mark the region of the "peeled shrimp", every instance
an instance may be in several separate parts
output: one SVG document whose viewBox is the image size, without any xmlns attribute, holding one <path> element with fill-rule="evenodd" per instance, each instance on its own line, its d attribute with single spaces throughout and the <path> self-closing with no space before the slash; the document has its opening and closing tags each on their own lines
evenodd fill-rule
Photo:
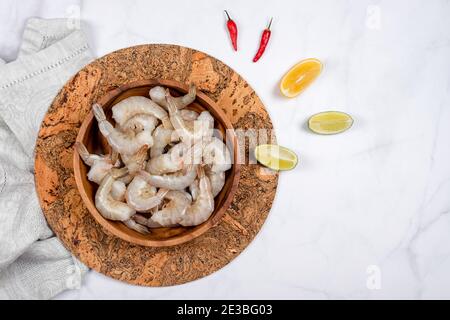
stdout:
<svg viewBox="0 0 450 320">
<path fill-rule="evenodd" d="M 169 112 L 170 116 L 170 120 L 176 132 L 182 141 L 188 144 L 192 144 L 200 140 L 204 140 L 208 141 L 212 135 L 213 131 L 214 119 L 208 111 L 203 111 L 198 117 L 195 121 L 191 122 L 186 121 L 182 118 L 180 113 L 172 97 L 166 92 L 167 105 Z"/>
<path fill-rule="evenodd" d="M 213 197 L 215 197 L 219 194 L 223 187 L 225 183 L 225 172 L 223 171 L 217 171 L 219 172 L 212 171 L 209 167 L 205 167 L 205 172 L 208 177 L 210 181 Z"/>
<path fill-rule="evenodd" d="M 188 93 L 184 96 L 173 98 L 176 106 L 178 109 L 182 109 L 193 102 L 196 97 L 196 89 L 195 85 L 191 84 Z M 166 92 L 164 88 L 160 86 L 157 86 L 150 89 L 149 94 L 150 98 L 161 106 L 167 109 L 167 102 L 165 96 Z"/>
<path fill-rule="evenodd" d="M 115 180 L 112 184 L 111 189 L 111 195 L 112 199 L 121 203 L 125 200 L 125 196 L 127 188 L 126 189 L 125 183 L 119 180 Z M 127 219 L 127 220 L 122 221 L 127 227 L 136 231 L 140 233 L 145 234 L 149 233 L 148 229 L 146 227 L 136 223 L 135 221 L 131 219 Z M 126 169 L 125 171 L 123 167 L 122 169 L 118 169 L 113 172 L 116 176 L 120 176 L 126 173 Z"/>
<path fill-rule="evenodd" d="M 117 181 L 114 181 L 111 187 L 111 195 L 114 200 L 121 201 L 123 202 L 125 199 L 125 195 L 127 187 L 126 186 L 124 182 L 119 180 L 115 180 Z"/>
<path fill-rule="evenodd" d="M 126 167 L 127 167 L 129 174 L 133 175 L 144 168 L 146 163 L 144 162 L 147 160 L 148 156 L 148 145 L 143 145 L 136 153 L 130 156 L 125 154 L 121 155 L 121 158 Z"/>
<path fill-rule="evenodd" d="M 183 120 L 188 121 L 193 121 L 197 119 L 199 115 L 199 113 L 193 110 L 186 109 L 182 109 L 181 111 L 180 109 L 180 114 L 183 119 Z"/>
<path fill-rule="evenodd" d="M 198 225 L 202 223 L 208 219 L 214 210 L 214 197 L 212 193 L 211 186 L 209 179 L 206 175 L 202 166 L 197 167 L 197 172 L 199 179 L 199 190 L 197 198 L 187 209 L 185 214 L 179 223 L 184 226 L 193 226 Z"/>
<path fill-rule="evenodd" d="M 215 172 L 210 169 L 209 166 L 205 166 L 205 172 L 208 177 L 210 181 L 212 194 L 214 198 L 215 197 L 219 194 L 223 187 L 225 183 L 225 172 L 221 171 L 219 172 Z M 199 192 L 199 182 L 197 178 L 189 187 L 189 190 L 194 201 L 197 199 Z"/>
<path fill-rule="evenodd" d="M 181 173 L 176 173 L 165 175 L 153 175 L 145 171 L 140 171 L 139 174 L 143 179 L 152 185 L 159 188 L 163 188 L 171 190 L 182 190 L 189 186 L 195 179 L 197 175 L 196 169 L 197 165 L 190 165 Z"/>
<path fill-rule="evenodd" d="M 164 88 L 160 86 L 155 86 L 149 90 L 149 95 L 152 101 L 153 101 L 161 106 L 166 108 L 165 93 L 165 88 Z"/>
<path fill-rule="evenodd" d="M 134 209 L 139 212 L 149 212 L 153 208 L 159 205 L 169 190 L 161 189 L 156 193 L 156 188 L 150 185 L 143 179 L 137 175 L 129 185 L 126 191 L 126 198 L 128 205 Z"/>
<path fill-rule="evenodd" d="M 185 213 L 191 202 L 191 198 L 186 192 L 178 191 L 171 191 L 166 194 L 165 198 L 171 200 L 166 204 L 165 204 L 161 210 L 159 210 L 152 215 L 150 219 L 155 222 L 164 227 L 168 227 L 173 226 L 179 223 L 183 217 Z"/>
<path fill-rule="evenodd" d="M 96 161 L 101 160 L 103 160 L 107 157 L 94 154 L 90 154 L 86 147 L 83 143 L 76 141 L 74 145 L 78 153 L 86 165 L 90 166 L 94 165 Z"/>
<path fill-rule="evenodd" d="M 87 175 L 88 179 L 89 180 L 98 184 L 100 184 L 102 180 L 114 166 L 110 157 L 108 156 L 102 156 L 94 154 L 90 154 L 86 147 L 79 141 L 75 142 L 75 147 L 78 153 L 82 159 L 90 168 Z"/>
<path fill-rule="evenodd" d="M 215 172 L 222 172 L 227 170 L 231 168 L 231 157 L 229 149 L 226 146 L 219 138 L 213 137 L 209 143 L 207 143 L 203 151 L 203 159 L 204 163 L 211 166 L 211 170 Z"/>
<path fill-rule="evenodd" d="M 179 143 L 171 148 L 168 153 L 162 154 L 158 156 L 154 157 L 149 160 L 147 164 L 146 169 L 149 173 L 156 175 L 160 175 L 162 174 L 175 172 L 181 170 L 183 166 L 183 157 L 184 153 L 187 148 L 183 143 Z"/>
<path fill-rule="evenodd" d="M 112 117 L 122 129 L 126 122 L 132 118 L 137 115 L 143 114 L 150 115 L 160 120 L 164 123 L 168 123 L 168 115 L 166 111 L 160 106 L 151 100 L 145 97 L 141 96 L 132 96 L 121 101 L 112 107 Z"/>
<path fill-rule="evenodd" d="M 153 140 L 154 144 L 150 150 L 150 157 L 152 158 L 160 155 L 163 154 L 165 147 L 170 143 L 178 140 L 178 136 L 174 135 L 174 130 L 165 128 L 162 124 L 154 130 L 153 135 Z"/>
<path fill-rule="evenodd" d="M 158 122 L 157 118 L 151 115 L 147 114 L 138 114 L 129 119 L 125 122 L 121 128 L 123 131 L 128 132 L 138 133 L 142 131 L 148 131 L 153 132 Z"/>
<path fill-rule="evenodd" d="M 98 122 L 99 129 L 105 137 L 112 148 L 114 150 L 122 154 L 134 154 L 144 145 L 153 146 L 153 139 L 150 131 L 143 131 L 135 135 L 136 136 L 129 135 L 113 127 L 111 123 L 108 122 L 101 106 L 97 104 L 93 104 L 93 112 Z"/>
<path fill-rule="evenodd" d="M 185 122 L 185 124 L 187 127 L 192 128 L 194 127 L 194 121 L 198 119 L 199 115 L 199 113 L 193 110 L 186 109 L 182 109 L 178 111 L 181 117 Z M 179 138 L 175 131 L 174 135 L 178 138 L 176 139 L 179 140 Z M 173 125 L 172 128 L 173 130 Z"/>
<path fill-rule="evenodd" d="M 114 200 L 111 195 L 113 183 L 124 173 L 116 174 L 113 170 L 105 176 L 97 190 L 95 197 L 95 205 L 104 218 L 111 220 L 116 220 L 123 221 L 127 220 L 137 212 L 125 203 L 120 201 Z"/>
</svg>

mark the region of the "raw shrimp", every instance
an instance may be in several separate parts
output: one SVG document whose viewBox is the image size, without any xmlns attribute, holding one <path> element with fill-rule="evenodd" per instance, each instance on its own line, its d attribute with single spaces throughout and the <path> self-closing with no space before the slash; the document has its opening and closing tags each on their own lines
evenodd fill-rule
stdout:
<svg viewBox="0 0 450 320">
<path fill-rule="evenodd" d="M 185 166 L 193 164 L 202 164 L 203 147 L 203 143 L 202 141 L 198 141 L 185 150 L 184 151 L 183 158 L 183 162 Z"/>
<path fill-rule="evenodd" d="M 169 227 L 174 226 L 180 222 L 184 215 L 187 209 L 191 203 L 191 199 L 190 195 L 185 192 L 179 191 L 170 191 L 166 194 L 165 198 L 170 201 L 164 205 L 162 209 L 157 211 L 151 216 L 150 220 L 158 224 L 163 227 Z"/>
<path fill-rule="evenodd" d="M 124 177 L 121 177 L 114 181 L 111 187 L 111 199 L 121 203 L 125 200 L 125 196 L 127 188 L 125 185 L 126 184 L 119 179 Z M 140 233 L 145 234 L 150 233 L 146 227 L 136 223 L 133 219 L 128 219 L 123 221 L 122 221 L 127 227 L 136 231 Z M 121 169 L 113 169 L 116 176 L 120 176 L 126 173 L 126 167 Z M 131 175 L 126 175 L 129 176 Z"/>
<path fill-rule="evenodd" d="M 121 181 L 122 182 L 126 185 L 127 185 L 133 180 L 134 176 L 135 175 L 128 174 L 124 176 L 117 179 L 117 181 Z"/>
<path fill-rule="evenodd" d="M 90 168 L 87 175 L 88 179 L 89 180 L 96 183 L 96 184 L 100 184 L 102 180 L 114 166 L 110 157 L 108 156 L 102 156 L 94 154 L 90 154 L 86 147 L 80 142 L 75 142 L 75 147 L 78 153 L 82 159 Z"/>
<path fill-rule="evenodd" d="M 210 181 L 213 197 L 216 197 L 222 189 L 225 183 L 225 173 L 224 171 L 220 171 L 216 172 L 211 170 L 208 165 L 205 168 L 205 172 L 208 177 Z"/>
<path fill-rule="evenodd" d="M 151 100 L 145 97 L 141 96 L 131 96 L 121 101 L 112 107 L 112 116 L 118 125 L 122 128 L 128 120 L 139 114 L 144 114 L 153 116 L 160 120 L 164 123 L 168 123 L 168 116 L 167 112 L 160 106 Z"/>
<path fill-rule="evenodd" d="M 174 134 L 174 130 L 165 128 L 162 124 L 154 130 L 153 135 L 153 140 L 154 144 L 150 150 L 150 157 L 152 158 L 160 155 L 163 154 L 165 148 L 169 143 L 174 142 L 178 140 L 178 137 Z"/>
<path fill-rule="evenodd" d="M 127 167 L 129 174 L 134 175 L 145 167 L 145 161 L 147 160 L 148 156 L 148 145 L 143 145 L 135 154 L 130 156 L 125 154 L 120 156 L 122 157 L 121 158 L 126 167 Z"/>
<path fill-rule="evenodd" d="M 195 201 L 197 199 L 199 191 L 199 183 L 198 179 L 195 179 L 189 186 L 189 190 L 193 200 Z"/>
<path fill-rule="evenodd" d="M 168 153 L 162 154 L 158 156 L 154 157 L 149 160 L 147 164 L 146 169 L 149 173 L 156 175 L 160 175 L 162 174 L 175 172 L 181 170 L 183 166 L 183 156 L 186 151 L 187 146 L 182 143 L 178 143 L 178 144 L 171 148 Z"/>
<path fill-rule="evenodd" d="M 93 112 L 98 122 L 99 129 L 105 137 L 112 148 L 113 149 L 121 154 L 134 154 L 144 145 L 153 146 L 153 139 L 150 131 L 143 131 L 135 135 L 136 136 L 129 135 L 113 127 L 112 124 L 107 121 L 103 110 L 101 106 L 97 104 L 93 104 Z"/>
<path fill-rule="evenodd" d="M 193 226 L 198 225 L 202 223 L 208 219 L 214 210 L 214 197 L 212 193 L 211 186 L 209 179 L 205 174 L 203 167 L 199 166 L 197 169 L 197 173 L 199 178 L 199 190 L 197 198 L 187 209 L 185 214 L 179 223 L 184 226 Z"/>
<path fill-rule="evenodd" d="M 158 228 L 163 226 L 156 222 L 155 222 L 152 220 L 151 219 L 139 214 L 137 214 L 132 217 L 133 220 L 142 225 L 151 228 Z"/>
<path fill-rule="evenodd" d="M 225 171 L 231 169 L 231 157 L 229 149 L 226 146 L 219 138 L 213 137 L 209 143 L 207 143 L 203 151 L 203 159 L 204 163 L 211 166 L 211 170 L 217 172 Z"/>
<path fill-rule="evenodd" d="M 159 205 L 169 190 L 165 189 L 160 189 L 156 194 L 156 188 L 148 184 L 144 179 L 137 175 L 129 185 L 126 191 L 126 198 L 128 205 L 134 209 L 139 212 L 149 212 L 153 208 Z"/>
<path fill-rule="evenodd" d="M 146 234 L 150 233 L 148 229 L 144 226 L 135 222 L 133 219 L 129 219 L 123 222 L 127 227 L 138 232 L 142 234 Z M 135 215 L 131 217 L 134 218 L 132 217 L 137 216 Z"/>
<path fill-rule="evenodd" d="M 122 176 L 128 172 L 125 170 L 119 169 L 116 171 L 112 170 L 105 176 L 97 190 L 95 197 L 95 205 L 104 218 L 111 220 L 116 220 L 123 221 L 127 220 L 137 212 L 125 203 L 120 201 L 114 200 L 111 195 L 112 187 L 117 178 Z"/>
<path fill-rule="evenodd" d="M 196 97 L 196 88 L 194 84 L 190 84 L 189 90 L 187 94 L 183 96 L 179 97 L 173 98 L 177 108 L 182 109 L 194 101 Z M 149 94 L 150 98 L 161 106 L 167 109 L 167 103 L 165 95 L 166 95 L 166 91 L 162 86 L 157 86 L 150 89 Z"/>
<path fill-rule="evenodd" d="M 153 132 L 158 122 L 157 118 L 151 115 L 147 114 L 139 114 L 134 116 L 128 120 L 120 127 L 122 131 L 129 132 L 138 133 L 142 131 L 148 131 Z"/>
<path fill-rule="evenodd" d="M 171 190 L 182 190 L 189 186 L 195 179 L 197 175 L 196 169 L 197 165 L 191 165 L 182 171 L 185 171 L 180 173 L 176 173 L 165 175 L 153 175 L 143 170 L 139 172 L 139 175 L 145 180 L 152 185 L 159 188 L 163 188 Z"/>
<path fill-rule="evenodd" d="M 155 86 L 149 90 L 149 95 L 150 99 L 161 106 L 166 108 L 165 93 L 165 88 L 164 88 L 161 86 Z"/>
<path fill-rule="evenodd" d="M 188 121 L 193 121 L 197 119 L 199 115 L 199 113 L 193 110 L 186 109 L 182 109 L 181 111 L 180 109 L 180 114 L 183 119 L 183 120 Z"/>
<path fill-rule="evenodd" d="M 101 160 L 103 160 L 107 157 L 94 154 L 90 154 L 86 147 L 85 146 L 82 142 L 76 141 L 74 145 L 78 153 L 86 165 L 90 166 L 94 165 L 96 161 Z"/>
<path fill-rule="evenodd" d="M 116 151 L 112 149 L 111 148 L 111 153 L 110 157 L 113 164 L 114 163 L 116 167 L 119 167 L 121 163 L 120 164 L 119 156 L 120 154 Z"/>
<path fill-rule="evenodd" d="M 126 186 L 124 182 L 119 180 L 117 180 L 113 182 L 111 189 L 111 195 L 114 200 L 121 201 L 123 202 L 125 199 L 125 195 L 127 187 Z"/>
<path fill-rule="evenodd" d="M 212 137 L 213 131 L 214 119 L 208 111 L 203 111 L 198 117 L 195 121 L 191 122 L 186 121 L 182 118 L 180 113 L 176 106 L 176 104 L 171 96 L 167 92 L 166 94 L 167 104 L 170 116 L 170 120 L 176 132 L 182 141 L 188 144 L 192 144 L 199 140 L 203 140 L 207 141 Z"/>
</svg>

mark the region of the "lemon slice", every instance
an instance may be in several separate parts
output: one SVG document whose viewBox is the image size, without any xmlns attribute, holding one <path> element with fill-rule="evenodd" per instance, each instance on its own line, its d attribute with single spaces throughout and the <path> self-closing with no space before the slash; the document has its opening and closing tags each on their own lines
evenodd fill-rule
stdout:
<svg viewBox="0 0 450 320">
<path fill-rule="evenodd" d="M 284 147 L 276 145 L 264 144 L 265 145 L 260 145 L 255 148 L 254 153 L 255 157 L 259 162 L 265 166 L 274 170 L 289 170 L 293 169 L 297 165 L 298 159 L 296 154 L 292 151 Z"/>
<path fill-rule="evenodd" d="M 351 127 L 353 123 L 353 120 L 351 116 L 345 113 L 337 111 L 328 111 L 326 112 L 322 112 L 311 116 L 308 122 L 309 129 L 314 132 L 320 134 L 336 134 L 345 131 Z"/>
<path fill-rule="evenodd" d="M 280 83 L 280 90 L 283 95 L 290 98 L 294 97 L 298 95 L 303 91 L 318 77 L 322 70 L 322 64 L 319 60 L 314 58 L 310 58 L 301 61 L 291 68 L 283 77 Z"/>
</svg>

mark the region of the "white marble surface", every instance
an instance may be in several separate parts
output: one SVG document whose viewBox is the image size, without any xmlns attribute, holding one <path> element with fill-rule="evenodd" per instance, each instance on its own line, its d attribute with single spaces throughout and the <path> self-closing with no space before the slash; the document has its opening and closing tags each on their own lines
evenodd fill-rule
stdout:
<svg viewBox="0 0 450 320">
<path fill-rule="evenodd" d="M 145 43 L 174 43 L 202 50 L 220 59 L 240 73 L 255 89 L 271 115 L 280 144 L 295 150 L 300 155 L 300 165 L 293 171 L 282 174 L 273 208 L 262 230 L 249 247 L 228 266 L 208 277 L 185 285 L 165 288 L 149 288 L 127 285 L 91 271 L 80 289 L 67 291 L 57 297 L 62 299 L 139 298 L 147 299 L 274 298 L 318 299 L 353 298 L 450 298 L 450 107 L 450 2 L 446 0 L 336 1 L 332 0 L 310 1 L 303 0 L 279 1 L 28 1 L 0 0 L 0 58 L 14 60 L 24 22 L 30 16 L 53 17 L 74 16 L 79 11 L 84 20 L 93 51 L 99 56 L 120 48 Z M 289 100 L 278 95 L 277 84 L 284 72 L 298 60 L 314 56 L 324 62 L 324 71 L 318 80 L 299 97 Z M 331 109 L 345 111 L 354 116 L 355 124 L 351 131 L 335 136 L 317 136 L 305 130 L 305 120 L 314 113 Z M 270 17 L 274 17 L 272 40 L 266 53 L 257 65 L 251 62 L 262 30 Z M 240 33 L 238 54 L 230 50 L 222 9 L 228 9 L 238 24 Z"/>
</svg>

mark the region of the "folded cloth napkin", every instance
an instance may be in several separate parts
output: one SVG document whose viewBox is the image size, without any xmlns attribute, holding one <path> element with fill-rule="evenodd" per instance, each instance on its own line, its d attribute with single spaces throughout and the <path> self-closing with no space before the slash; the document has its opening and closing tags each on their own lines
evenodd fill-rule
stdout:
<svg viewBox="0 0 450 320">
<path fill-rule="evenodd" d="M 74 27 L 74 22 L 66 19 L 54 19 L 48 20 L 31 18 L 27 22 L 17 60 L 7 63 L 0 59 L 0 299 L 49 299 L 65 289 L 72 289 L 81 283 L 81 277 L 88 270 L 66 250 L 49 228 L 39 205 L 34 185 L 33 167 L 34 159 L 34 147 L 41 121 L 54 98 L 65 82 L 92 59 L 86 39 L 82 31 Z"/>
</svg>

